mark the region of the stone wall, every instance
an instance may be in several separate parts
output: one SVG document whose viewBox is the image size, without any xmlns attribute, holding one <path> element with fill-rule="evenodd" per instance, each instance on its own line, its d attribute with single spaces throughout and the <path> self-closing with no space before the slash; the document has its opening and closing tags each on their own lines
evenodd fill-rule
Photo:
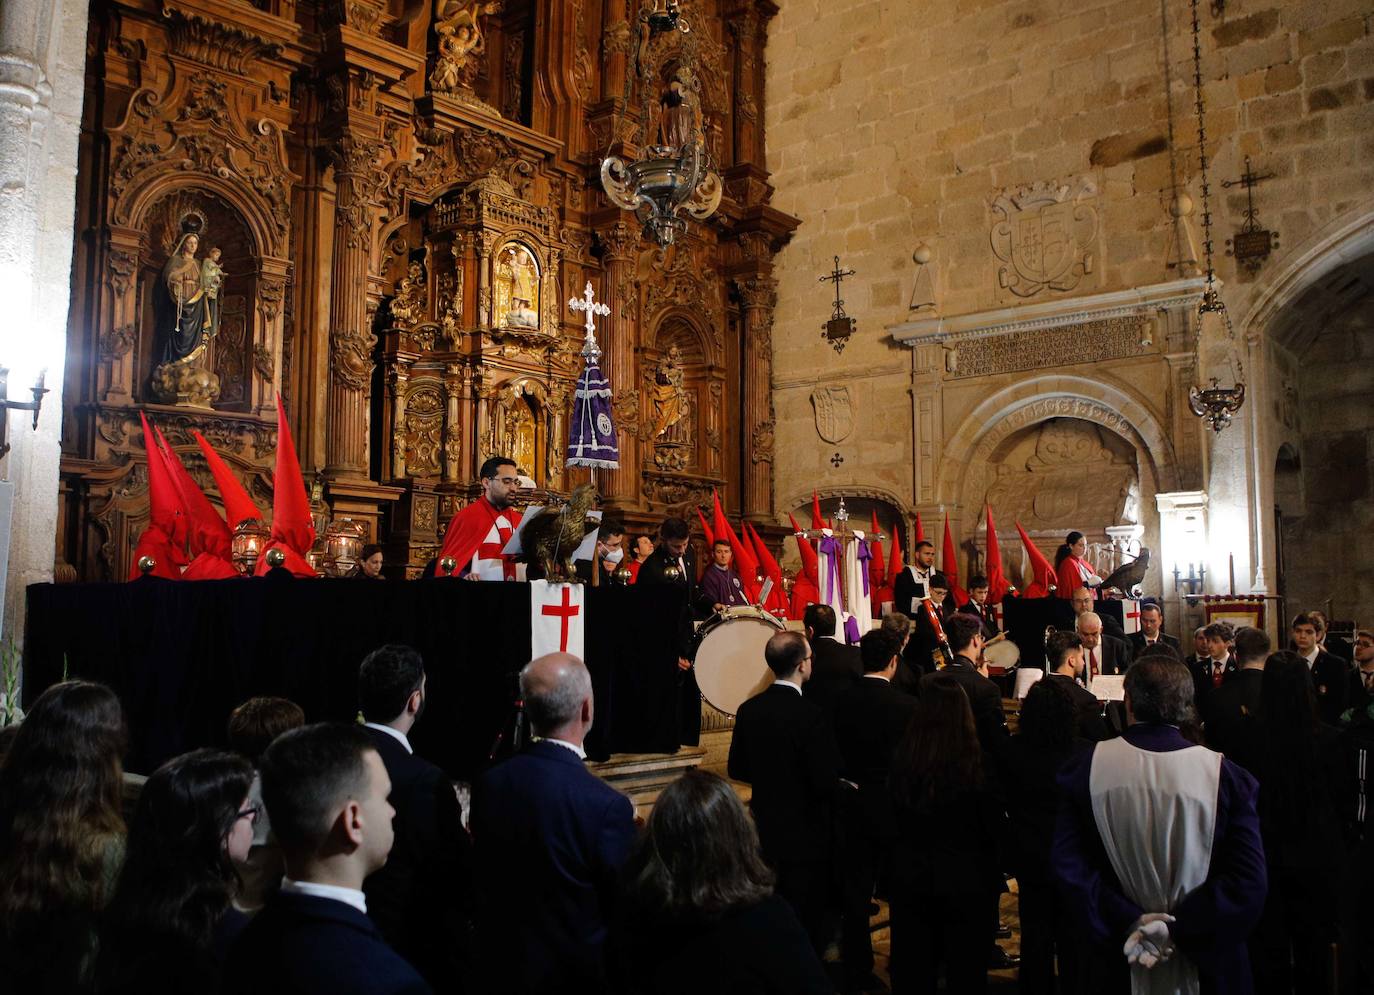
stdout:
<svg viewBox="0 0 1374 995">
<path fill-rule="evenodd" d="M 1325 328 L 1303 355 L 1297 384 L 1303 417 L 1297 425 L 1301 494 L 1280 496 L 1276 501 L 1283 515 L 1282 538 L 1286 570 L 1284 592 L 1291 611 L 1307 607 L 1325 607 L 1328 598 L 1333 617 L 1371 623 L 1368 613 L 1374 605 L 1374 564 L 1368 556 L 1368 538 L 1374 528 L 1374 351 L 1374 301 L 1365 300 L 1363 308 L 1347 312 Z"/>
<path fill-rule="evenodd" d="M 867 0 L 785 3 L 769 31 L 766 103 L 768 155 L 778 206 L 803 222 L 779 260 L 775 360 L 778 510 L 809 489 L 873 484 L 908 496 L 916 509 L 951 501 L 923 488 L 922 473 L 940 472 L 951 436 L 979 399 L 1029 377 L 970 378 L 920 395 L 922 358 L 892 342 L 887 329 L 908 320 L 916 276 L 912 253 L 922 242 L 931 249 L 934 307 L 919 314 L 946 318 L 1165 283 L 1189 274 L 1190 245 L 1201 247 L 1198 216 L 1175 225 L 1169 213 L 1176 184 L 1199 205 L 1189 5 L 1176 1 L 1120 0 L 1091 4 L 1025 0 L 938 0 L 918 7 Z M 1243 315 L 1288 250 L 1374 196 L 1374 44 L 1368 0 L 1228 2 L 1218 18 L 1202 3 L 1202 50 L 1218 273 L 1233 311 Z M 1061 369 L 1119 388 L 1163 425 L 1172 450 L 1150 456 L 1177 462 L 1184 488 L 1216 489 L 1209 519 L 1234 540 L 1238 588 L 1248 589 L 1257 552 L 1245 547 L 1245 532 L 1263 527 L 1253 477 L 1274 453 L 1253 460 L 1243 419 L 1216 440 L 1179 411 L 1191 373 L 1191 327 L 1172 329 L 1134 357 Z M 1248 154 L 1256 172 L 1275 174 L 1254 189 L 1260 222 L 1280 232 L 1278 252 L 1253 276 L 1226 256 L 1226 240 L 1244 220 L 1245 192 L 1220 182 L 1240 176 Z M 858 320 L 858 333 L 838 358 L 819 333 L 831 307 L 830 286 L 817 283 L 837 255 L 858 273 L 843 284 L 846 310 Z M 851 386 L 855 431 L 840 445 L 821 440 L 813 416 L 812 390 L 823 381 Z M 1039 261 L 1043 284 L 1024 259 L 1030 226 L 1013 216 L 1018 205 L 1041 196 L 1051 206 L 1037 235 L 1057 242 Z M 979 509 L 953 508 L 966 538 Z M 1211 372 L 1225 357 L 1225 349 L 1206 348 L 1202 363 Z M 1055 267 L 1054 253 L 1068 253 L 1075 266 Z M 923 419 L 935 442 L 921 442 Z"/>
<path fill-rule="evenodd" d="M 29 584 L 53 580 L 63 365 L 71 269 L 77 150 L 82 104 L 88 5 L 75 0 L 5 0 L 0 7 L 0 296 L 6 309 L 0 363 L 10 368 L 9 398 L 29 401 L 28 388 L 43 368 L 49 390 L 36 431 L 27 412 L 10 416 L 8 438 L 13 447 L 4 462 L 4 478 L 14 487 L 3 617 L 3 638 L 21 643 L 25 589 Z"/>
</svg>

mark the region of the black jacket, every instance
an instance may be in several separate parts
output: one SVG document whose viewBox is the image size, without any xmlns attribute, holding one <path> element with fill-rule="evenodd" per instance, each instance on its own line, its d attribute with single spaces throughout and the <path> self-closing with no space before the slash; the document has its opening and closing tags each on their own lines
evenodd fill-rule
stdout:
<svg viewBox="0 0 1374 995">
<path fill-rule="evenodd" d="M 1125 674 L 1134 658 L 1130 644 L 1123 639 L 1108 635 L 1105 630 L 1101 636 L 1099 646 L 1095 648 L 1098 666 L 1094 674 L 1115 675 Z M 1083 651 L 1084 659 L 1088 660 L 1089 650 L 1085 647 Z"/>
<path fill-rule="evenodd" d="M 1212 692 L 1215 688 L 1212 676 L 1212 660 L 1207 657 L 1200 657 L 1188 666 L 1193 678 L 1195 690 L 1195 703 L 1200 709 L 1203 702 Z M 1223 684 L 1233 678 L 1239 669 L 1234 654 L 1227 657 L 1222 679 Z"/>
<path fill-rule="evenodd" d="M 1201 698 L 1198 703 L 1207 742 L 1210 747 L 1234 760 L 1243 747 L 1243 730 L 1248 720 L 1258 712 L 1263 678 L 1263 669 L 1241 669 L 1223 683 L 1221 687 L 1212 690 Z"/>
<path fill-rule="evenodd" d="M 709 603 L 703 607 L 698 603 L 696 555 L 693 547 L 689 544 L 682 558 L 686 572 L 679 571 L 679 576 L 670 577 L 665 573 L 669 567 L 678 568 L 678 559 L 670 555 L 665 544 L 660 543 L 641 565 L 635 584 L 645 585 L 671 585 L 679 590 L 683 597 L 683 610 L 679 620 L 676 643 L 679 658 L 691 658 L 693 651 L 693 618 L 704 619 L 711 610 Z"/>
<path fill-rule="evenodd" d="M 1086 741 L 1097 742 L 1110 738 L 1111 731 L 1103 715 L 1103 707 L 1094 694 L 1082 686 L 1073 678 L 1051 672 L 1044 678 L 1060 681 L 1069 693 L 1073 701 L 1075 709 L 1077 735 Z"/>
<path fill-rule="evenodd" d="M 1132 651 L 1133 658 L 1141 655 L 1148 648 L 1145 634 L 1139 631 L 1128 635 L 1127 640 Z M 1178 655 L 1181 662 L 1183 658 L 1181 645 L 1176 637 L 1161 632 L 1157 640 L 1169 647 Z"/>
<path fill-rule="evenodd" d="M 833 714 L 833 725 L 840 758 L 840 776 L 858 786 L 852 809 L 863 834 L 883 839 L 895 838 L 896 828 L 887 782 L 894 755 L 916 709 L 917 699 L 879 677 L 864 677 L 836 699 Z"/>
<path fill-rule="evenodd" d="M 863 672 L 861 655 L 858 647 L 845 645 L 827 637 L 820 637 L 810 642 L 813 657 L 811 678 L 803 685 L 803 697 L 828 711 L 832 709 L 837 698 L 853 686 L 861 677 Z"/>
<path fill-rule="evenodd" d="M 618 876 L 636 834 L 631 800 L 589 771 L 576 753 L 557 743 L 542 740 L 486 772 L 474 788 L 472 818 L 475 866 L 480 887 L 479 923 L 482 958 L 490 967 L 483 993 L 561 995 L 605 989 L 604 945 L 618 890 Z"/>
<path fill-rule="evenodd" d="M 283 992 L 329 992 L 344 995 L 419 995 L 433 991 L 420 975 L 384 941 L 370 917 L 342 901 L 312 896 L 278 893 L 244 930 L 230 951 L 223 991 L 232 992 L 271 990 Z"/>
<path fill-rule="evenodd" d="M 891 851 L 893 890 L 896 895 L 915 897 L 985 894 L 993 898 L 1002 887 L 1007 823 L 1003 802 L 990 786 L 956 789 L 920 808 L 904 807 L 899 798 L 894 800 L 900 836 Z M 991 758 L 985 759 L 985 770 L 991 770 Z"/>
<path fill-rule="evenodd" d="M 728 776 L 753 786 L 751 805 L 764 857 L 771 863 L 824 861 L 830 858 L 835 798 L 839 786 L 838 757 L 831 728 L 822 709 L 785 685 L 774 684 L 740 706 L 729 751 Z"/>
<path fill-rule="evenodd" d="M 1056 746 L 1043 746 L 1028 740 L 1023 734 L 1004 738 L 998 750 L 997 759 L 1001 785 L 1005 787 L 1005 799 L 1011 824 L 1010 868 L 1021 883 L 1052 884 L 1050 856 L 1055 830 L 1060 791 L 1057 782 L 1058 771 L 1068 757 L 1091 744 L 1082 739 Z"/>
<path fill-rule="evenodd" d="M 973 661 L 963 656 L 956 656 L 953 663 L 938 673 L 953 676 L 968 696 L 982 748 L 986 751 L 991 751 L 999 738 L 1007 734 L 1001 692 L 994 682 L 978 673 Z M 936 675 L 927 675 L 922 681 L 922 687 L 928 682 Z"/>
<path fill-rule="evenodd" d="M 1319 713 L 1323 722 L 1335 726 L 1339 724 L 1340 717 L 1347 707 L 1351 666 L 1343 660 L 1322 649 L 1310 669 L 1317 696 Z"/>
<path fill-rule="evenodd" d="M 394 843 L 385 865 L 366 879 L 364 886 L 369 914 L 388 943 L 419 970 L 437 990 L 456 991 L 470 966 L 470 931 L 472 895 L 470 841 L 462 825 L 460 806 L 452 784 L 440 768 L 409 752 L 394 736 L 368 727 L 367 732 L 382 759 L 392 783 L 389 800 L 396 813 L 393 821 Z"/>
<path fill-rule="evenodd" d="M 983 634 L 985 639 L 990 638 L 999 631 L 994 608 L 991 604 L 985 604 L 981 607 L 975 602 L 969 600 L 958 607 L 958 612 L 972 615 L 980 619 L 983 624 Z"/>
</svg>

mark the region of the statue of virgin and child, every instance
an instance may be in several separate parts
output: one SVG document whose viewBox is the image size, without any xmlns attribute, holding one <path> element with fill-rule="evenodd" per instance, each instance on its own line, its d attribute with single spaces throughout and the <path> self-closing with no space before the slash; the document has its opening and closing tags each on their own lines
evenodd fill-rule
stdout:
<svg viewBox="0 0 1374 995">
<path fill-rule="evenodd" d="M 209 406 L 219 395 L 219 378 L 205 367 L 205 353 L 210 341 L 218 332 L 220 312 L 220 295 L 224 278 L 219 248 L 212 248 L 204 260 L 195 258 L 200 244 L 199 234 L 188 232 L 180 237 L 163 269 L 156 311 L 161 348 L 151 381 L 154 394 L 165 403 Z"/>
</svg>

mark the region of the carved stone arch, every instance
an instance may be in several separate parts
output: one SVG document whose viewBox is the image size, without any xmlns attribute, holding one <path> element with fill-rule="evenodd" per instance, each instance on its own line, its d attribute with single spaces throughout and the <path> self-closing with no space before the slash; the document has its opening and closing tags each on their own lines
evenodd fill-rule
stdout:
<svg viewBox="0 0 1374 995">
<path fill-rule="evenodd" d="M 936 491 L 936 504 L 957 508 L 967 487 L 969 475 L 985 465 L 991 453 L 1010 433 L 1053 418 L 1075 418 L 1090 421 L 1122 436 L 1136 447 L 1142 466 L 1149 468 L 1155 492 L 1176 491 L 1179 486 L 1174 449 L 1160 421 L 1150 410 L 1145 400 L 1126 388 L 1106 381 L 1061 374 L 1044 374 L 1022 380 L 989 396 L 967 415 L 945 444 Z"/>
<path fill-rule="evenodd" d="M 904 523 L 914 518 L 916 510 L 905 497 L 890 489 L 874 484 L 850 484 L 844 485 L 819 486 L 813 489 L 819 499 L 836 498 L 864 498 L 888 504 L 902 516 Z M 798 489 L 788 494 L 779 503 L 778 524 L 790 526 L 787 516 L 789 511 L 796 515 L 798 509 L 809 508 L 813 488 Z M 798 516 L 799 523 L 806 525 L 810 520 L 808 509 L 806 521 Z"/>
</svg>

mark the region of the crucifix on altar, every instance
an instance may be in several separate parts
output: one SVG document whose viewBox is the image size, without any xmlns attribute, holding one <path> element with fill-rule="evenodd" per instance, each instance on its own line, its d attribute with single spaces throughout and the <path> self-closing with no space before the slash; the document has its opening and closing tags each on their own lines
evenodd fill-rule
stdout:
<svg viewBox="0 0 1374 995">
<path fill-rule="evenodd" d="M 609 305 L 595 301 L 592 283 L 587 280 L 583 297 L 570 299 L 568 306 L 572 311 L 584 313 L 585 340 L 582 350 L 584 368 L 578 379 L 574 394 L 567 465 L 589 467 L 594 475 L 597 468 L 615 469 L 619 467 L 618 441 L 612 416 L 611 385 L 599 368 L 601 351 L 595 337 L 595 317 L 610 315 Z"/>
<path fill-rule="evenodd" d="M 850 517 L 842 496 L 834 517 L 835 527 L 804 530 L 800 535 L 817 543 L 820 599 L 832 607 L 850 642 L 857 643 L 861 635 L 872 627 L 872 592 L 870 588 L 869 562 L 871 558 L 869 541 L 886 539 L 882 533 L 868 533 L 849 527 Z"/>
</svg>

